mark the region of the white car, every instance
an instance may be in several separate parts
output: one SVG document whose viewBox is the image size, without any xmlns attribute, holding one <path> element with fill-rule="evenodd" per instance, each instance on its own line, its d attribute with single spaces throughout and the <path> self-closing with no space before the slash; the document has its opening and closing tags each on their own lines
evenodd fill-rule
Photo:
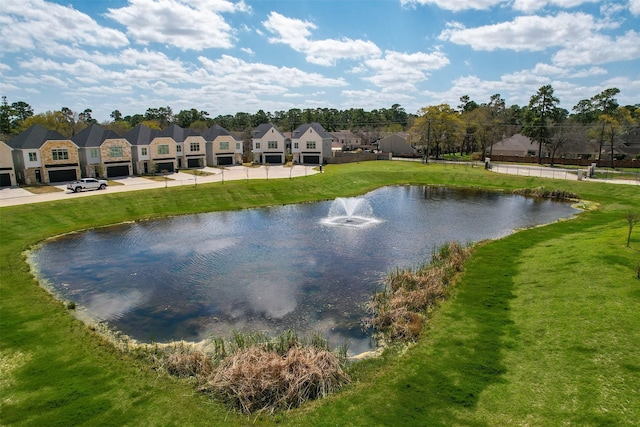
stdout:
<svg viewBox="0 0 640 427">
<path fill-rule="evenodd" d="M 83 178 L 79 180 L 68 184 L 67 185 L 67 190 L 70 190 L 74 192 L 79 192 L 85 190 L 101 190 L 106 188 L 108 184 L 106 180 L 101 180 L 93 178 Z"/>
</svg>

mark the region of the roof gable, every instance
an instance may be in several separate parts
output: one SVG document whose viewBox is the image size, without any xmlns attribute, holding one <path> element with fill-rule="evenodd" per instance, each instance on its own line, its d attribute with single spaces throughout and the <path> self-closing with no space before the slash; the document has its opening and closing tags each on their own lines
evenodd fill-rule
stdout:
<svg viewBox="0 0 640 427">
<path fill-rule="evenodd" d="M 204 132 L 202 134 L 203 138 L 207 141 L 213 141 L 219 136 L 232 136 L 231 133 L 224 128 L 216 124 L 214 124 L 208 129 Z"/>
<path fill-rule="evenodd" d="M 259 125 L 254 129 L 252 137 L 255 139 L 261 139 L 270 131 L 268 130 L 274 129 L 284 140 L 285 138 L 284 134 L 277 129 L 272 123 L 267 123 L 269 124 L 261 124 Z"/>
<path fill-rule="evenodd" d="M 53 140 L 69 140 L 56 131 L 51 131 L 40 125 L 37 124 L 30 127 L 26 130 L 18 135 L 9 142 L 8 145 L 13 148 L 24 149 L 39 149 L 46 141 Z"/>
<path fill-rule="evenodd" d="M 309 129 L 313 129 L 321 138 L 326 139 L 333 139 L 333 135 L 325 131 L 325 129 L 317 122 L 310 123 L 304 124 L 299 127 L 294 131 L 292 135 L 292 139 L 298 139 L 302 137 Z"/>
<path fill-rule="evenodd" d="M 125 134 L 123 137 L 133 145 L 149 145 L 151 141 L 155 138 L 157 131 L 150 128 L 142 124 L 140 124 Z"/>
</svg>

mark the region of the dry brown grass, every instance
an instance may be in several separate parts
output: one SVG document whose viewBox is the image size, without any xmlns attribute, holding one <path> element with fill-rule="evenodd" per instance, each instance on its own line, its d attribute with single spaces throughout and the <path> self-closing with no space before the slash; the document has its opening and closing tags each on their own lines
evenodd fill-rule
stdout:
<svg viewBox="0 0 640 427">
<path fill-rule="evenodd" d="M 264 411 L 284 410 L 299 406 L 305 401 L 323 397 L 339 389 L 349 381 L 348 375 L 342 368 L 339 358 L 335 353 L 322 349 L 295 346 L 284 355 L 257 347 L 243 349 L 224 360 L 201 389 L 212 393 L 233 407 L 245 413 Z"/>
<path fill-rule="evenodd" d="M 433 254 L 431 263 L 414 270 L 407 269 L 403 270 L 399 269 L 389 274 L 386 279 L 384 290 L 373 295 L 367 305 L 368 316 L 363 322 L 365 327 L 373 329 L 379 336 L 387 341 L 412 341 L 418 338 L 429 310 L 449 296 L 449 287 L 457 273 L 463 270 L 464 263 L 471 251 L 454 242 L 444 246 L 437 252 Z"/>
<path fill-rule="evenodd" d="M 31 185 L 23 186 L 22 188 L 34 194 L 44 194 L 60 192 L 65 191 L 52 185 L 49 185 L 43 184 L 41 185 Z"/>
</svg>

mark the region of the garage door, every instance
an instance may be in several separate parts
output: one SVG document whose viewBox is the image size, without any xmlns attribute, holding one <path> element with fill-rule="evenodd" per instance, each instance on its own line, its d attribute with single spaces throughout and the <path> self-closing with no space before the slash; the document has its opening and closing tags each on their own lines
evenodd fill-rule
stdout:
<svg viewBox="0 0 640 427">
<path fill-rule="evenodd" d="M 107 177 L 111 177 L 128 176 L 129 174 L 129 167 L 125 165 L 126 166 L 113 166 L 107 167 Z"/>
<path fill-rule="evenodd" d="M 229 156 L 219 156 L 217 159 L 218 166 L 219 165 L 232 165 L 233 163 L 233 157 Z"/>
<path fill-rule="evenodd" d="M 11 182 L 10 175 L 9 173 L 2 173 L 4 174 L 0 174 L 0 187 L 6 187 L 11 186 Z"/>
<path fill-rule="evenodd" d="M 200 159 L 188 159 L 187 163 L 187 167 L 192 168 L 196 168 L 201 167 Z"/>
<path fill-rule="evenodd" d="M 170 172 L 174 172 L 174 163 L 172 162 L 168 162 L 164 163 L 157 163 L 156 166 L 156 173 L 161 173 L 164 171 Z"/>
<path fill-rule="evenodd" d="M 265 155 L 265 163 L 274 164 L 278 164 L 282 163 L 282 159 L 281 155 Z"/>
<path fill-rule="evenodd" d="M 66 170 L 57 170 L 48 172 L 49 176 L 49 181 L 51 182 L 72 181 L 77 180 L 76 169 L 68 169 Z"/>
<path fill-rule="evenodd" d="M 303 159 L 303 163 L 306 164 L 312 164 L 316 165 L 320 164 L 320 156 L 314 155 L 316 156 L 304 156 Z"/>
</svg>

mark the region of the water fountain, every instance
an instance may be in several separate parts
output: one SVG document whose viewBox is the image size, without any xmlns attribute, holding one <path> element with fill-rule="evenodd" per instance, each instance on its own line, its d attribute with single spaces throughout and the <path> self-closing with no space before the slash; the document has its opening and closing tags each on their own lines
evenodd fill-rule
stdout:
<svg viewBox="0 0 640 427">
<path fill-rule="evenodd" d="M 336 226 L 343 226 L 361 228 L 381 222 L 373 216 L 373 212 L 370 203 L 363 197 L 356 197 L 344 198 L 340 197 L 335 199 L 330 208 L 327 217 L 322 220 L 322 224 Z"/>
</svg>

